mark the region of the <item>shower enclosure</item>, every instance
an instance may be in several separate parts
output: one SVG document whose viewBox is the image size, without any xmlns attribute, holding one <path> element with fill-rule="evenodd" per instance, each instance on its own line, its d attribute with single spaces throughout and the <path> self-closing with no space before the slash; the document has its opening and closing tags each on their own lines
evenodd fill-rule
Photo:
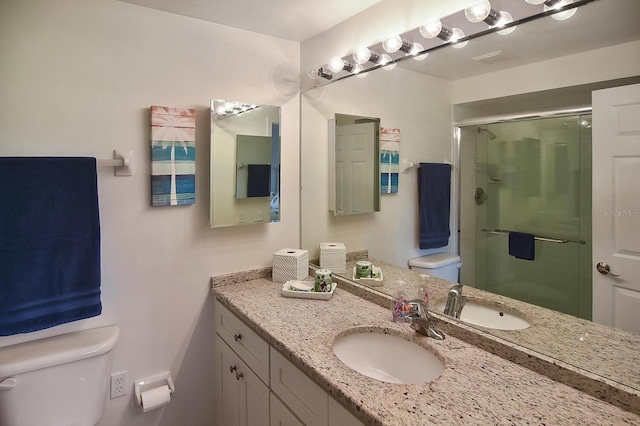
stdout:
<svg viewBox="0 0 640 426">
<path fill-rule="evenodd" d="M 460 249 L 463 262 L 460 282 L 485 290 L 591 320 L 591 115 L 575 115 L 491 123 L 478 126 L 469 126 L 460 128 L 460 189 Z M 515 231 L 534 235 L 535 252 L 532 261 L 510 256 L 509 233 Z"/>
</svg>

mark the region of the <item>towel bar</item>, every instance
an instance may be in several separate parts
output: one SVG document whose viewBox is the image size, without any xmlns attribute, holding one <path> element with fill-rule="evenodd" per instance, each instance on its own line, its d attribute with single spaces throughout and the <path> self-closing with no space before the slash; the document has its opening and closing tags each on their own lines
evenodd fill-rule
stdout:
<svg viewBox="0 0 640 426">
<path fill-rule="evenodd" d="M 114 159 L 98 159 L 97 162 L 98 167 L 114 167 L 114 176 L 133 176 L 133 168 L 132 164 L 133 150 L 120 150 L 116 149 L 114 152 Z"/>
<path fill-rule="evenodd" d="M 572 242 L 583 244 L 587 244 L 584 240 L 572 239 L 560 239 L 551 237 L 539 236 L 534 236 L 534 240 L 537 240 L 547 242 L 558 243 L 562 244 Z M 483 232 L 487 232 L 492 234 L 507 235 L 512 231 L 501 229 L 496 229 L 492 230 L 488 229 L 482 229 Z"/>
</svg>

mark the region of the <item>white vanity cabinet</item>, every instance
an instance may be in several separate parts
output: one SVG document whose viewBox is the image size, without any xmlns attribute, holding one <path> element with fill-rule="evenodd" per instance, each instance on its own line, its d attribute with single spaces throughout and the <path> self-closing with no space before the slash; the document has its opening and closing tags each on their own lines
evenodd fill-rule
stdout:
<svg viewBox="0 0 640 426">
<path fill-rule="evenodd" d="M 336 401 L 306 375 L 220 303 L 216 301 L 215 311 L 216 333 L 216 402 L 215 407 L 218 426 L 359 426 L 363 424 Z"/>
</svg>

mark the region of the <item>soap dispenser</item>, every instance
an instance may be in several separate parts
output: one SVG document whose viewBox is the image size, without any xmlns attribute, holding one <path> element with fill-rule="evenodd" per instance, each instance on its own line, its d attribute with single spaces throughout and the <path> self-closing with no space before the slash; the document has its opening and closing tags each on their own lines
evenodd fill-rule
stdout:
<svg viewBox="0 0 640 426">
<path fill-rule="evenodd" d="M 392 317 L 393 321 L 398 322 L 404 322 L 406 317 L 409 313 L 408 297 L 406 291 L 406 282 L 399 280 L 397 282 L 398 286 L 398 290 L 394 295 L 391 304 Z"/>
</svg>

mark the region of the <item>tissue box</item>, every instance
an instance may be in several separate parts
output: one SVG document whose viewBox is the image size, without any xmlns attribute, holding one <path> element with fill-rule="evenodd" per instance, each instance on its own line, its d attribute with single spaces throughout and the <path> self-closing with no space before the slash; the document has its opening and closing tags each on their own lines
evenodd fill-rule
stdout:
<svg viewBox="0 0 640 426">
<path fill-rule="evenodd" d="M 346 273 L 346 249 L 344 243 L 320 243 L 320 267 L 328 269 L 336 273 Z"/>
<path fill-rule="evenodd" d="M 303 280 L 309 276 L 309 268 L 308 251 L 306 250 L 285 248 L 273 254 L 273 260 L 272 280 L 275 282 L 285 282 L 291 280 Z"/>
</svg>

